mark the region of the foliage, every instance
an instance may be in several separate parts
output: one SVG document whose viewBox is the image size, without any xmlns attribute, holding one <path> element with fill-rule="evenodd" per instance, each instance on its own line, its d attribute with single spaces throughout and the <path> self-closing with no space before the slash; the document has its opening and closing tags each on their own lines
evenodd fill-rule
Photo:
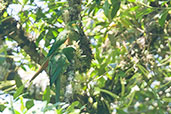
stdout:
<svg viewBox="0 0 171 114">
<path fill-rule="evenodd" d="M 171 9 L 171 1 L 167 0 L 118 0 L 82 0 L 82 9 L 83 7 L 81 14 L 82 20 L 82 27 L 86 35 L 91 42 L 91 47 L 93 51 L 94 57 L 92 61 L 90 69 L 83 73 L 76 73 L 74 81 L 72 83 L 74 90 L 73 102 L 70 106 L 66 105 L 61 105 L 59 109 L 55 109 L 57 113 L 66 113 L 75 114 L 78 110 L 78 112 L 94 114 L 109 114 L 113 113 L 124 114 L 138 114 L 142 113 L 153 114 L 164 114 L 170 113 L 171 107 L 171 52 L 171 23 L 170 19 Z M 36 0 L 14 0 L 13 4 L 18 4 L 21 8 L 17 14 L 17 18 L 25 32 L 29 34 L 35 42 L 36 46 L 40 48 L 39 52 L 46 55 L 54 40 L 64 28 L 65 24 L 64 19 L 66 10 L 70 9 L 66 1 L 54 0 L 47 0 L 36 2 Z M 20 64 L 23 69 L 27 66 L 34 70 L 35 68 L 35 63 L 31 61 L 30 57 L 21 49 L 16 51 L 14 47 L 13 53 L 22 55 L 26 61 L 15 61 Z M 14 95 L 14 98 L 19 98 L 22 106 L 21 112 L 31 109 L 30 108 L 34 105 L 32 99 L 25 104 L 23 103 L 21 95 L 24 89 L 21 83 Z M 43 100 L 47 102 L 43 111 L 54 109 L 57 104 L 49 105 L 51 94 L 49 86 L 44 93 Z M 0 18 L 0 26 L 4 26 L 2 24 L 9 16 L 9 12 L 4 11 Z M 9 41 L 13 42 L 10 38 L 5 38 L 5 41 Z M 7 48 L 3 48 L 5 52 Z M 63 83 L 67 83 L 64 80 Z M 16 16 L 12 14 L 11 16 Z"/>
<path fill-rule="evenodd" d="M 78 101 L 73 102 L 71 105 L 65 103 L 61 103 L 51 104 L 46 101 L 42 102 L 38 101 L 34 101 L 33 99 L 24 99 L 22 95 L 18 96 L 19 97 L 14 98 L 15 96 L 14 94 L 14 96 L 10 96 L 12 100 L 13 97 L 14 99 L 14 100 L 9 101 L 11 102 L 6 102 L 6 103 L 2 105 L 1 103 L 0 108 L 2 113 L 22 114 L 26 114 L 41 113 L 47 114 L 51 113 L 58 114 L 64 114 L 62 113 L 69 114 L 79 114 L 79 113 L 83 108 Z M 18 88 L 15 94 L 20 94 L 20 88 Z M 43 97 L 48 99 L 51 97 L 44 94 L 44 96 Z M 56 106 L 58 106 L 57 110 L 56 107 Z"/>
</svg>

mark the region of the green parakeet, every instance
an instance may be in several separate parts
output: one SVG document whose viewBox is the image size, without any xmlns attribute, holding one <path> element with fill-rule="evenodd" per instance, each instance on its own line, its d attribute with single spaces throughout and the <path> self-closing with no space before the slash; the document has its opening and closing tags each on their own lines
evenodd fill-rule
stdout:
<svg viewBox="0 0 171 114">
<path fill-rule="evenodd" d="M 77 35 L 76 31 L 72 31 L 67 29 L 64 29 L 58 36 L 56 39 L 56 40 L 50 49 L 48 54 L 47 55 L 45 62 L 43 64 L 35 74 L 30 81 L 31 81 L 38 76 L 39 73 L 42 72 L 48 65 L 48 70 L 50 78 L 50 85 L 52 86 L 53 82 L 55 84 L 56 92 L 56 102 L 59 102 L 60 90 L 60 79 L 61 75 L 65 72 L 67 68 L 74 56 L 75 49 L 68 45 L 71 45 L 73 40 L 78 40 L 78 33 Z"/>
</svg>

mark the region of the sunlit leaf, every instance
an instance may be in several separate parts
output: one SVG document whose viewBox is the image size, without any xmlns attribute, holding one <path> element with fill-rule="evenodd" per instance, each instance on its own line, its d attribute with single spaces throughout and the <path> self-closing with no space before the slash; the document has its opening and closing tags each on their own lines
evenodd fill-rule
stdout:
<svg viewBox="0 0 171 114">
<path fill-rule="evenodd" d="M 23 5 L 27 4 L 28 0 L 23 0 Z"/>
<path fill-rule="evenodd" d="M 162 98 L 163 101 L 167 102 L 171 102 L 171 97 L 166 97 Z"/>
<path fill-rule="evenodd" d="M 8 15 L 7 11 L 6 13 L 5 11 L 3 14 L 3 17 L 7 17 Z"/>
<path fill-rule="evenodd" d="M 20 98 L 20 102 L 21 104 L 20 109 L 23 113 L 25 110 L 25 105 L 24 107 L 23 97 L 22 96 L 18 97 Z"/>
<path fill-rule="evenodd" d="M 127 0 L 130 2 L 135 2 L 137 0 Z"/>
<path fill-rule="evenodd" d="M 24 89 L 24 85 L 23 85 L 19 87 L 16 91 L 13 96 L 14 96 L 14 100 L 15 99 L 22 94 Z"/>
<path fill-rule="evenodd" d="M 72 103 L 66 110 L 67 112 L 71 112 L 74 111 L 74 107 L 78 106 L 79 105 L 79 101 L 76 101 Z"/>
<path fill-rule="evenodd" d="M 15 110 L 14 109 L 14 113 L 17 114 L 21 114 L 19 111 Z"/>
</svg>

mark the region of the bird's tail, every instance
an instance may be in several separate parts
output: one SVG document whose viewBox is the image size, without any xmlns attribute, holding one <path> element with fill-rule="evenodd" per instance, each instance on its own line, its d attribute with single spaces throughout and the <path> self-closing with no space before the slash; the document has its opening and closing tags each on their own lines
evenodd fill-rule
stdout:
<svg viewBox="0 0 171 114">
<path fill-rule="evenodd" d="M 39 74 L 40 73 L 48 66 L 49 60 L 48 58 L 39 69 L 34 75 L 29 82 L 33 81 Z"/>
</svg>

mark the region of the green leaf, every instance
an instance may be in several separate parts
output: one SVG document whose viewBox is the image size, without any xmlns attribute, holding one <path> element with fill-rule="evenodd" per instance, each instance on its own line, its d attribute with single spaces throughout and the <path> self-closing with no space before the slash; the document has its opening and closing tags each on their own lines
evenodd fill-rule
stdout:
<svg viewBox="0 0 171 114">
<path fill-rule="evenodd" d="M 110 13 L 110 3 L 109 5 L 108 0 L 106 0 L 103 7 L 104 13 L 106 17 L 110 20 L 111 20 Z"/>
<path fill-rule="evenodd" d="M 62 108 L 58 109 L 56 111 L 57 114 L 63 114 L 62 109 Z"/>
<path fill-rule="evenodd" d="M 132 7 L 128 10 L 130 11 L 134 11 L 139 10 L 137 9 L 141 7 L 139 6 L 135 6 L 133 7 Z M 126 13 L 127 13 L 127 12 L 126 11 Z M 132 15 L 131 14 L 131 16 L 132 16 Z"/>
<path fill-rule="evenodd" d="M 52 30 L 52 33 L 54 37 L 57 37 L 58 33 L 56 30 Z"/>
<path fill-rule="evenodd" d="M 101 64 L 100 69 L 98 71 L 98 75 L 101 75 L 105 73 L 106 71 L 106 69 L 105 69 L 108 64 L 106 63 L 108 62 Z"/>
<path fill-rule="evenodd" d="M 159 19 L 159 24 L 163 27 L 168 14 L 168 10 L 164 10 L 161 14 L 161 17 Z"/>
<path fill-rule="evenodd" d="M 38 46 L 40 41 L 45 37 L 45 31 L 42 31 L 39 36 L 36 40 L 36 45 Z"/>
<path fill-rule="evenodd" d="M 104 87 L 105 85 L 106 79 L 105 81 L 104 77 L 100 77 L 98 80 L 98 86 L 100 87 Z"/>
<path fill-rule="evenodd" d="M 126 73 L 120 70 L 118 73 L 118 76 L 121 77 L 125 77 L 126 75 L 124 74 Z"/>
<path fill-rule="evenodd" d="M 44 102 L 46 100 L 48 104 L 50 101 L 50 87 L 48 85 L 43 94 L 43 98 L 42 98 Z"/>
<path fill-rule="evenodd" d="M 130 2 L 135 2 L 137 0 L 127 0 Z"/>
<path fill-rule="evenodd" d="M 117 114 L 128 114 L 122 110 L 124 109 L 117 109 Z"/>
<path fill-rule="evenodd" d="M 6 17 L 9 15 L 7 14 L 9 13 L 5 12 L 3 13 L 3 17 L 7 18 Z"/>
<path fill-rule="evenodd" d="M 26 5 L 28 1 L 29 0 L 23 0 L 23 5 Z"/>
<path fill-rule="evenodd" d="M 167 102 L 171 102 L 171 97 L 166 97 L 162 98 L 163 101 Z"/>
<path fill-rule="evenodd" d="M 42 13 L 42 9 L 40 8 L 39 7 L 36 13 L 36 21 L 37 21 L 45 17 L 45 15 L 46 14 Z"/>
<path fill-rule="evenodd" d="M 21 95 L 22 94 L 24 89 L 24 85 L 23 85 L 19 87 L 16 91 L 13 96 L 15 100 L 19 95 Z"/>
<path fill-rule="evenodd" d="M 19 97 L 20 99 L 21 106 L 20 104 L 20 109 L 24 114 L 24 112 L 26 108 L 24 105 L 23 98 L 22 96 Z"/>
<path fill-rule="evenodd" d="M 91 5 L 90 6 L 88 11 L 88 15 L 90 15 L 91 12 L 95 10 L 94 9 L 96 5 L 96 3 L 95 3 Z"/>
<path fill-rule="evenodd" d="M 25 72 L 26 70 L 26 69 L 24 65 L 21 65 L 21 67 Z"/>
<path fill-rule="evenodd" d="M 17 74 L 14 78 L 17 88 L 18 88 L 23 85 L 21 78 L 20 78 Z"/>
<path fill-rule="evenodd" d="M 31 5 L 34 1 L 35 0 L 30 0 Z"/>
<path fill-rule="evenodd" d="M 148 80 L 149 76 L 148 78 L 149 71 L 142 66 L 143 65 L 137 64 L 137 66 L 144 75 L 143 76 L 146 82 L 148 82 Z"/>
<path fill-rule="evenodd" d="M 26 103 L 26 107 L 28 110 L 32 107 L 34 106 L 34 101 L 32 100 L 28 100 Z"/>
<path fill-rule="evenodd" d="M 14 113 L 17 114 L 21 114 L 19 111 L 15 110 L 14 109 Z"/>
<path fill-rule="evenodd" d="M 7 107 L 5 105 L 1 104 L 0 105 L 0 112 L 1 112 Z"/>
<path fill-rule="evenodd" d="M 129 28 L 131 25 L 132 27 L 132 25 L 131 21 L 126 18 L 122 18 L 120 19 L 123 25 L 127 28 Z"/>
<path fill-rule="evenodd" d="M 94 8 L 92 15 L 95 16 L 96 13 L 98 12 L 99 8 L 95 7 Z"/>
<path fill-rule="evenodd" d="M 95 89 L 95 91 L 99 92 L 97 91 L 103 92 L 107 94 L 108 94 L 114 98 L 118 99 L 120 97 L 115 94 L 107 90 L 98 88 L 97 86 Z"/>
<path fill-rule="evenodd" d="M 143 9 L 142 11 L 137 10 L 136 16 L 136 20 L 137 19 L 141 20 L 143 16 L 148 14 L 152 12 L 153 11 L 155 11 L 151 8 L 145 8 L 147 9 Z"/>
<path fill-rule="evenodd" d="M 121 0 L 111 0 L 113 8 L 112 7 L 111 15 L 111 19 L 113 19 L 116 15 L 120 7 L 121 2 L 119 1 Z"/>
<path fill-rule="evenodd" d="M 74 107 L 79 105 L 79 101 L 76 101 L 74 102 L 68 107 L 66 111 L 69 112 L 73 112 L 74 111 Z"/>
</svg>

